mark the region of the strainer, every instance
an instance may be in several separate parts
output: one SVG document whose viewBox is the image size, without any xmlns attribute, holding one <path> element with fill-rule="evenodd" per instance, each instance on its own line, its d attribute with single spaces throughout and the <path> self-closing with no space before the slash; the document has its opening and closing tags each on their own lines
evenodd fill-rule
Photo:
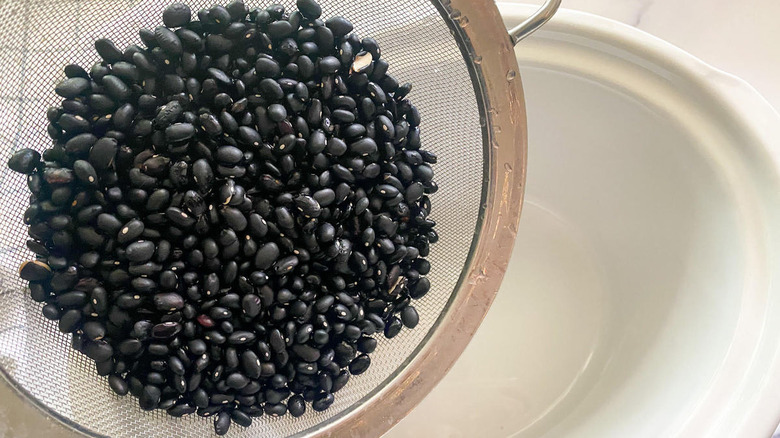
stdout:
<svg viewBox="0 0 780 438">
<path fill-rule="evenodd" d="M 551 17 L 561 0 L 550 0 L 531 18 L 507 34 L 493 0 L 409 0 L 381 1 L 321 0 L 324 16 L 342 15 L 353 21 L 357 33 L 378 39 L 394 76 L 415 86 L 410 97 L 423 115 L 422 138 L 425 147 L 438 155 L 437 178 L 440 188 L 433 202 L 440 238 L 429 258 L 434 267 L 429 276 L 432 286 L 430 293 L 416 304 L 421 320 L 416 330 L 405 330 L 391 341 L 381 339 L 368 372 L 352 378 L 326 412 L 309 411 L 302 417 L 258 418 L 250 428 L 232 427 L 229 436 L 266 437 L 301 436 L 374 436 L 385 432 L 415 406 L 441 378 L 468 343 L 491 304 L 509 260 L 522 202 L 526 154 L 526 122 L 523 91 L 512 46 Z M 69 337 L 58 332 L 55 324 L 42 318 L 39 304 L 32 302 L 15 271 L 21 262 L 32 257 L 25 244 L 27 234 L 21 218 L 29 197 L 24 179 L 3 167 L 0 185 L 0 370 L 10 386 L 47 414 L 71 428 L 71 432 L 58 427 L 56 434 L 67 435 L 77 431 L 90 436 L 201 437 L 213 434 L 212 420 L 193 416 L 175 419 L 162 412 L 143 412 L 133 397 L 117 398 L 94 369 L 94 363 L 69 347 Z M 53 88 L 62 77 L 61 68 L 72 61 L 88 67 L 98 59 L 92 44 L 96 38 L 109 37 L 121 48 L 136 42 L 139 27 L 156 28 L 167 0 L 7 0 L 0 3 L 0 146 L 6 155 L 25 146 L 43 150 L 51 143 L 46 134 L 46 108 L 57 103 Z M 4 399 L 1 411 L 9 435 L 42 435 L 42 416 L 14 414 L 20 407 L 15 399 Z M 194 10 L 213 5 L 215 0 L 188 1 Z M 248 0 L 250 8 L 272 3 Z M 294 9 L 293 0 L 279 2 Z"/>
</svg>

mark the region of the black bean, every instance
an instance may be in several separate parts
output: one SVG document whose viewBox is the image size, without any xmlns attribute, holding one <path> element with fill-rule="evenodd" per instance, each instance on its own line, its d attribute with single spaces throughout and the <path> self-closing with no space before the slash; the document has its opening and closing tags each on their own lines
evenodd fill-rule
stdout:
<svg viewBox="0 0 780 438">
<path fill-rule="evenodd" d="M 50 278 L 52 274 L 52 270 L 46 263 L 36 260 L 24 262 L 19 269 L 19 276 L 26 281 L 35 282 L 45 281 Z"/>
<path fill-rule="evenodd" d="M 224 131 L 230 134 L 236 133 L 239 127 L 239 125 L 235 118 L 227 111 L 223 111 L 219 117 L 220 122 L 223 127 Z"/>
<path fill-rule="evenodd" d="M 150 260 L 154 254 L 155 246 L 153 242 L 147 241 L 139 241 L 129 245 L 126 250 L 126 256 L 129 261 L 136 263 L 144 263 Z"/>
<path fill-rule="evenodd" d="M 50 303 L 43 306 L 42 311 L 43 316 L 48 319 L 53 321 L 60 320 L 62 315 L 58 306 L 54 303 Z M 77 328 L 70 329 L 70 327 L 66 327 L 65 330 L 59 329 L 65 333 L 71 332 L 76 330 Z M 70 322 L 66 323 L 70 325 Z M 59 323 L 62 324 L 62 322 Z"/>
<path fill-rule="evenodd" d="M 130 98 L 131 92 L 130 88 L 122 81 L 119 77 L 111 75 L 106 75 L 102 80 L 104 87 L 109 96 L 116 100 L 120 101 L 124 101 Z"/>
<path fill-rule="evenodd" d="M 96 50 L 106 63 L 112 64 L 121 61 L 123 58 L 123 54 L 115 45 L 111 40 L 104 38 L 95 41 L 94 45 Z"/>
<path fill-rule="evenodd" d="M 312 404 L 312 408 L 316 411 L 323 411 L 329 408 L 333 403 L 335 399 L 332 393 L 327 393 L 323 392 L 323 393 L 318 394 Z"/>
<path fill-rule="evenodd" d="M 208 407 L 209 403 L 209 395 L 204 389 L 200 388 L 195 390 L 192 395 L 192 399 L 194 403 L 197 407 L 202 408 Z"/>
<path fill-rule="evenodd" d="M 124 225 L 119 231 L 117 235 L 117 242 L 122 243 L 126 243 L 134 240 L 140 236 L 143 232 L 145 228 L 143 222 L 137 219 L 133 219 L 124 224 Z"/>
<path fill-rule="evenodd" d="M 317 45 L 321 49 L 323 53 L 332 53 L 335 43 L 335 38 L 333 33 L 331 29 L 327 27 L 323 26 L 316 26 L 315 29 L 315 41 Z"/>
<path fill-rule="evenodd" d="M 154 302 L 155 306 L 158 310 L 167 312 L 171 311 L 180 310 L 184 307 L 184 299 L 179 295 L 175 293 L 159 293 L 154 296 Z"/>
<path fill-rule="evenodd" d="M 183 404 L 178 404 L 172 407 L 167 410 L 168 414 L 174 417 L 180 417 L 194 413 L 196 411 L 196 407 L 185 403 L 181 403 Z"/>
<path fill-rule="evenodd" d="M 372 139 L 367 137 L 356 141 L 349 145 L 349 150 L 356 155 L 365 156 L 370 155 L 376 153 L 378 149 L 376 142 Z"/>
<path fill-rule="evenodd" d="M 202 192 L 207 192 L 213 182 L 214 178 L 213 170 L 208 162 L 204 159 L 198 159 L 193 165 L 192 174 L 193 172 L 193 179 Z"/>
<path fill-rule="evenodd" d="M 79 291 L 74 291 L 61 294 L 57 296 L 56 301 L 59 306 L 64 309 L 69 308 L 79 308 L 83 306 L 87 303 L 87 297 L 86 293 Z M 85 327 L 85 333 L 86 331 L 86 325 Z M 89 336 L 89 333 L 86 334 Z"/>
<path fill-rule="evenodd" d="M 139 397 L 139 404 L 142 409 L 147 410 L 152 410 L 156 409 L 159 404 L 161 395 L 161 390 L 157 386 L 151 385 L 145 385 Z"/>
<path fill-rule="evenodd" d="M 94 360 L 98 362 L 103 361 L 110 359 L 113 353 L 113 349 L 110 344 L 104 341 L 93 341 L 85 344 L 83 352 L 89 357 Z"/>
<path fill-rule="evenodd" d="M 261 246 L 258 250 L 255 256 L 254 263 L 255 267 L 262 269 L 266 269 L 272 266 L 280 254 L 279 248 L 276 243 L 270 242 Z"/>
<path fill-rule="evenodd" d="M 300 11 L 306 19 L 314 20 L 320 17 L 322 10 L 320 6 L 316 1 L 312 0 L 297 0 L 297 6 Z"/>
<path fill-rule="evenodd" d="M 176 335 L 181 329 L 181 324 L 174 322 L 165 322 L 163 323 L 157 324 L 152 327 L 152 337 L 159 339 L 165 339 L 170 338 Z"/>
<path fill-rule="evenodd" d="M 284 92 L 278 82 L 273 79 L 268 78 L 261 80 L 258 86 L 259 90 L 263 95 L 265 97 L 273 101 L 279 100 L 284 97 Z"/>
<path fill-rule="evenodd" d="M 67 99 L 71 99 L 80 95 L 90 89 L 90 83 L 88 79 L 81 77 L 75 77 L 66 79 L 59 83 L 55 88 L 55 92 L 59 95 Z"/>
<path fill-rule="evenodd" d="M 353 26 L 351 22 L 344 18 L 339 16 L 336 16 L 329 19 L 325 22 L 326 26 L 333 32 L 334 36 L 338 37 L 342 37 L 348 34 L 353 31 Z"/>
<path fill-rule="evenodd" d="M 296 207 L 304 216 L 309 217 L 319 217 L 322 209 L 318 201 L 312 197 L 304 195 L 302 195 L 295 198 Z"/>
<path fill-rule="evenodd" d="M 89 157 L 88 161 L 92 164 L 95 169 L 100 170 L 105 170 L 113 164 L 118 150 L 118 143 L 116 139 L 107 137 L 103 137 L 95 142 L 91 148 L 89 153 Z"/>
<path fill-rule="evenodd" d="M 249 384 L 249 379 L 242 374 L 238 373 L 233 373 L 227 376 L 226 381 L 228 387 L 238 390 L 243 388 Z"/>
<path fill-rule="evenodd" d="M 81 133 L 87 131 L 90 127 L 90 123 L 85 118 L 80 115 L 75 115 L 66 113 L 59 117 L 58 123 L 61 128 L 69 135 L 73 135 Z"/>
<path fill-rule="evenodd" d="M 181 42 L 174 32 L 164 27 L 160 26 L 154 29 L 154 33 L 155 39 L 160 48 L 167 54 L 174 57 L 177 57 L 181 55 L 183 50 Z"/>
<path fill-rule="evenodd" d="M 354 122 L 356 118 L 353 112 L 341 109 L 336 109 L 331 113 L 331 117 L 335 122 L 343 124 L 348 124 Z"/>
<path fill-rule="evenodd" d="M 286 119 L 287 115 L 287 112 L 284 106 L 279 104 L 273 104 L 268 107 L 268 116 L 272 121 L 276 122 L 280 122 Z"/>
<path fill-rule="evenodd" d="M 281 74 L 281 69 L 277 61 L 270 58 L 258 57 L 255 66 L 255 70 L 257 75 L 262 78 L 276 78 Z"/>
<path fill-rule="evenodd" d="M 184 26 L 190 22 L 191 14 L 191 10 L 189 6 L 183 3 L 175 2 L 166 7 L 163 12 L 162 16 L 164 25 L 171 28 Z"/>
<path fill-rule="evenodd" d="M 408 306 L 401 311 L 401 319 L 404 325 L 408 328 L 412 329 L 416 327 L 419 321 L 419 317 L 417 312 L 415 308 L 411 306 Z"/>
<path fill-rule="evenodd" d="M 244 331 L 236 331 L 231 334 L 228 338 L 228 342 L 233 345 L 240 345 L 249 344 L 255 341 L 256 337 L 252 332 Z"/>
<path fill-rule="evenodd" d="M 108 377 L 108 381 L 109 385 L 114 392 L 119 396 L 123 396 L 127 394 L 129 389 L 126 381 L 121 377 L 117 375 L 112 375 Z"/>
<path fill-rule="evenodd" d="M 144 346 L 142 342 L 136 339 L 126 339 L 119 344 L 118 348 L 120 353 L 126 356 L 132 356 L 136 354 L 142 350 Z"/>
<path fill-rule="evenodd" d="M 287 406 L 281 403 L 275 404 L 266 403 L 264 406 L 264 410 L 266 414 L 275 417 L 279 417 L 285 415 L 287 411 Z"/>
<path fill-rule="evenodd" d="M 63 70 L 66 76 L 70 78 L 80 77 L 84 78 L 89 79 L 89 74 L 81 66 L 74 64 L 70 64 L 65 66 Z"/>
<path fill-rule="evenodd" d="M 216 158 L 221 164 L 231 166 L 235 165 L 241 162 L 243 158 L 243 152 L 236 147 L 232 146 L 223 146 L 217 149 Z"/>
<path fill-rule="evenodd" d="M 230 414 L 232 421 L 242 427 L 247 427 L 251 426 L 252 422 L 252 418 L 247 414 L 240 410 L 236 409 L 232 411 L 231 410 Z"/>
<path fill-rule="evenodd" d="M 174 100 L 160 107 L 153 122 L 156 127 L 163 128 L 172 124 L 178 120 L 184 113 L 184 109 L 178 101 Z"/>
<path fill-rule="evenodd" d="M 341 63 L 338 58 L 332 56 L 328 56 L 323 58 L 319 60 L 319 65 L 321 73 L 325 75 L 329 75 L 336 74 L 341 67 Z"/>
<path fill-rule="evenodd" d="M 200 355 L 204 354 L 207 350 L 207 346 L 205 342 L 199 339 L 189 341 L 188 346 L 189 350 L 195 355 Z"/>
<path fill-rule="evenodd" d="M 178 123 L 168 126 L 165 130 L 165 137 L 168 142 L 173 143 L 179 143 L 190 140 L 195 134 L 195 128 L 192 124 L 188 123 Z"/>
<path fill-rule="evenodd" d="M 256 147 L 260 146 L 262 142 L 262 139 L 259 133 L 251 127 L 247 126 L 239 126 L 238 131 L 239 137 L 243 143 Z"/>
</svg>

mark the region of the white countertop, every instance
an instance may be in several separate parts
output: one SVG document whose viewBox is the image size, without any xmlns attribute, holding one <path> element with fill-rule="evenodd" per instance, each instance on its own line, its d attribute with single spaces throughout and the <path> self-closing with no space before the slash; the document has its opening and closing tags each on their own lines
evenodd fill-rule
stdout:
<svg viewBox="0 0 780 438">
<path fill-rule="evenodd" d="M 748 82 L 764 95 L 776 108 L 780 110 L 780 27 L 776 21 L 780 13 L 780 0 L 752 0 L 744 1 L 722 0 L 563 0 L 562 7 L 584 11 L 620 21 L 643 30 L 674 44 L 717 68 L 740 77 Z M 520 3 L 532 3 L 541 4 L 542 0 L 525 0 Z"/>
</svg>

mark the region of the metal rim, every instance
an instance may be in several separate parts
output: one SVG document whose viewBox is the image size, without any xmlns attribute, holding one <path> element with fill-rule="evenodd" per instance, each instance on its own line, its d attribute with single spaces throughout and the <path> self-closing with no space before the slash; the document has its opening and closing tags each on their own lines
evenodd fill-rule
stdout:
<svg viewBox="0 0 780 438">
<path fill-rule="evenodd" d="M 487 313 L 495 297 L 508 265 L 514 243 L 524 195 L 527 155 L 527 122 L 523 89 L 514 52 L 515 40 L 506 31 L 497 7 L 492 0 L 431 0 L 452 27 L 472 76 L 481 116 L 485 123 L 483 130 L 485 162 L 482 205 L 469 259 L 449 303 L 428 335 L 404 366 L 375 391 L 346 411 L 314 429 L 303 432 L 297 436 L 336 437 L 380 436 L 397 423 L 422 400 L 445 375 L 468 344 Z"/>
</svg>

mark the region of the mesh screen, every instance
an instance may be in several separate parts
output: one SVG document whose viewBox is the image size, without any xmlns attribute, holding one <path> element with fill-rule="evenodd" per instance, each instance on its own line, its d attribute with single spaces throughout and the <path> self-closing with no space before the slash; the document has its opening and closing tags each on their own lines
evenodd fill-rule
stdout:
<svg viewBox="0 0 780 438">
<path fill-rule="evenodd" d="M 353 377 L 327 412 L 318 413 L 309 408 L 301 419 L 258 417 L 250 428 L 232 427 L 228 436 L 279 437 L 306 432 L 354 406 L 394 375 L 425 338 L 451 296 L 466 261 L 477 223 L 483 182 L 483 138 L 475 92 L 458 44 L 435 6 L 427 0 L 364 1 L 342 0 L 322 0 L 323 16 L 342 15 L 352 20 L 359 35 L 376 37 L 391 67 L 389 72 L 401 81 L 415 84 L 410 97 L 422 113 L 422 144 L 438 155 L 440 164 L 435 168 L 440 189 L 433 197 L 433 218 L 437 220 L 440 240 L 432 249 L 431 293 L 415 304 L 420 314 L 420 323 L 415 330 L 405 330 L 391 341 L 381 338 L 368 372 Z M 70 338 L 57 330 L 55 323 L 42 318 L 39 304 L 32 301 L 15 271 L 21 262 L 33 256 L 25 247 L 27 235 L 21 216 L 29 201 L 25 179 L 0 164 L 0 293 L 2 297 L 0 316 L 0 367 L 13 383 L 46 406 L 50 413 L 76 424 L 87 434 L 123 437 L 201 437 L 213 434 L 213 420 L 193 416 L 175 419 L 162 412 L 142 412 L 134 397 L 116 397 L 109 388 L 106 379 L 97 375 L 93 362 L 70 348 Z M 98 58 L 92 44 L 97 37 L 111 37 L 120 48 L 139 41 L 137 30 L 141 27 L 153 28 L 161 23 L 161 10 L 170 2 L 158 0 L 3 0 L 0 5 L 0 147 L 3 163 L 12 152 L 24 146 L 44 150 L 51 142 L 46 133 L 45 109 L 59 101 L 52 88 L 63 77 L 62 66 L 75 61 L 88 69 Z M 193 12 L 214 3 L 190 0 Z M 248 1 L 249 8 L 268 5 L 262 2 Z M 293 8 L 294 0 L 278 2 Z"/>
</svg>

